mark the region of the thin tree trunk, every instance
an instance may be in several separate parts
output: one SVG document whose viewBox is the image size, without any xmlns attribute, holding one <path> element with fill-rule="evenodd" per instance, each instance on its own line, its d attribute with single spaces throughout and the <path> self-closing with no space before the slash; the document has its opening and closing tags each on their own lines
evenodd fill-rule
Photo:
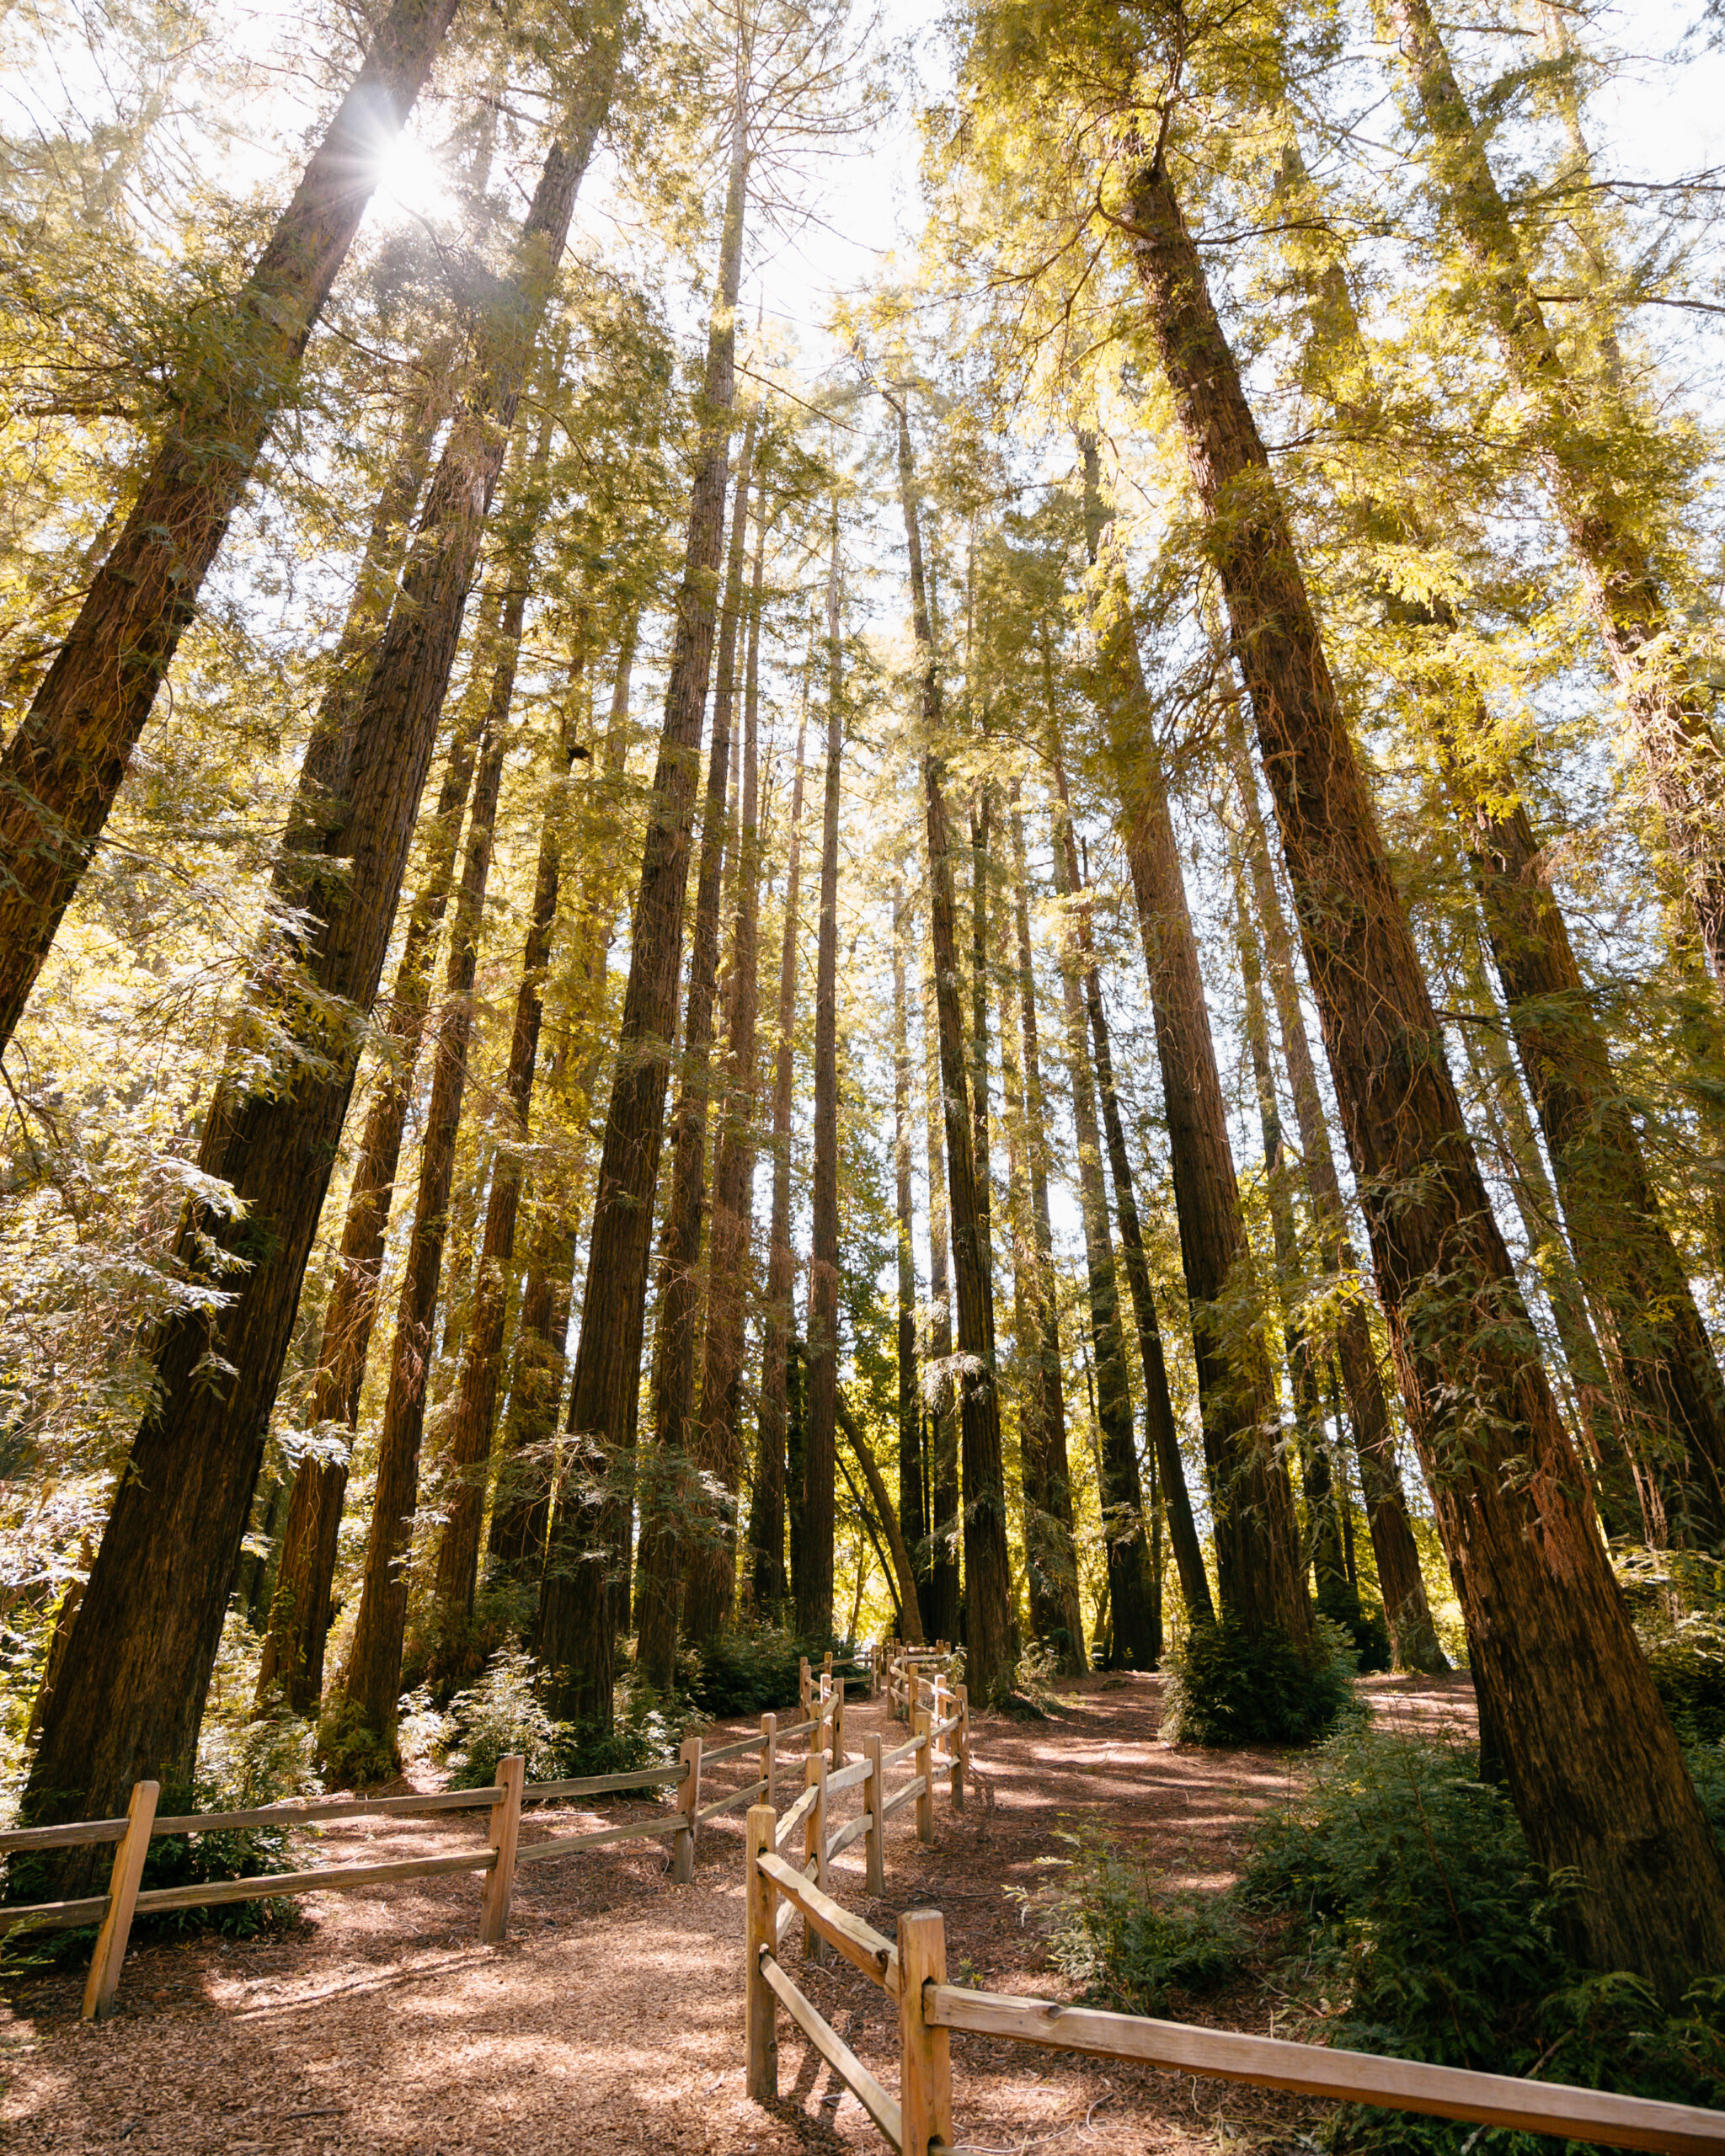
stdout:
<svg viewBox="0 0 1725 2156">
<path fill-rule="evenodd" d="M 748 613 L 747 655 L 745 671 L 742 776 L 721 1119 L 716 1139 L 707 1326 L 701 1383 L 698 1456 L 734 1502 L 741 1490 L 744 1466 L 740 1438 L 748 1282 L 751 1255 L 759 1063 L 757 1043 L 760 889 L 761 873 L 758 760 L 759 666 L 767 517 L 765 483 L 757 490 L 756 545 Z M 722 1617 L 729 1615 L 736 1577 L 733 1550 L 726 1546 Z"/>
<path fill-rule="evenodd" d="M 601 1163 L 568 1422 L 574 1456 L 553 1524 L 535 1641 L 541 1661 L 555 1673 L 554 1705 L 563 1719 L 611 1724 L 616 1623 L 610 1553 L 617 1538 L 617 1502 L 609 1486 L 617 1455 L 631 1444 L 638 1398 L 654 1193 L 657 1183 L 677 1001 L 701 738 L 713 653 L 734 373 L 735 320 L 748 174 L 745 117 L 740 106 L 734 117 L 730 173 L 702 398 L 702 441 L 693 492 L 660 746 L 634 915 L 630 968 Z"/>
<path fill-rule="evenodd" d="M 1397 1667 L 1436 1674 L 1450 1667 L 1436 1636 L 1397 1459 L 1396 1437 L 1366 1310 L 1357 1294 L 1347 1295 L 1337 1324 L 1336 1348 L 1349 1406 L 1379 1582 Z M 1293 945 L 1277 885 L 1237 706 L 1225 710 L 1225 727 L 1242 807 L 1247 859 L 1300 1132 L 1304 1176 L 1326 1266 L 1333 1279 L 1346 1280 L 1358 1270 L 1346 1232 L 1343 1196 L 1299 995 Z"/>
<path fill-rule="evenodd" d="M 1443 1056 L 1441 1033 L 1392 881 L 1269 467 L 1163 163 L 1137 168 L 1127 195 L 1137 266 L 1252 707 L 1388 1320 L 1455 1585 L 1467 1622 L 1474 1674 L 1530 1849 L 1541 1864 L 1573 1868 L 1578 1881 L 1564 1926 L 1584 1967 L 1635 1969 L 1674 2000 L 1697 1972 L 1725 1966 L 1725 1873 L 1599 1541 L 1583 1476 L 1566 1438 L 1543 1369 L 1525 1346 L 1530 1331 Z"/>
<path fill-rule="evenodd" d="M 826 596 L 828 707 L 815 1013 L 812 1230 L 808 1332 L 809 1404 L 804 1454 L 804 1559 L 796 1587 L 797 1630 L 804 1638 L 822 1639 L 832 1628 L 839 1283 L 839 1238 L 836 988 L 839 819 L 843 728 L 840 632 L 838 526 L 835 504 Z"/>
<path fill-rule="evenodd" d="M 909 551 L 913 620 L 921 678 L 924 781 L 930 871 L 930 908 L 958 1316 L 958 1342 L 964 1360 L 959 1402 L 963 1460 L 965 1641 L 969 1682 L 979 1701 L 989 1701 L 1011 1681 L 1011 1579 L 998 1396 L 992 1354 L 992 1295 L 979 1200 L 967 1086 L 967 1059 L 959 976 L 951 838 L 946 800 L 939 676 L 930 625 L 916 503 L 914 467 L 905 408 L 897 403 L 899 478 Z"/>
<path fill-rule="evenodd" d="M 429 1381 L 433 1361 L 433 1333 L 474 1013 L 473 989 L 505 755 L 510 739 L 508 721 L 526 595 L 519 583 L 506 600 L 500 646 L 478 758 L 462 880 L 457 894 L 445 978 L 444 1012 L 435 1039 L 431 1090 L 425 1115 L 414 1217 L 403 1264 L 356 1625 L 340 1688 L 355 1726 L 393 1749 L 409 1588 L 409 1565 Z"/>
<path fill-rule="evenodd" d="M 214 1251 L 253 1261 L 229 1303 L 213 1318 L 190 1311 L 166 1325 L 155 1348 L 156 1396 L 121 1481 L 34 1765 L 29 1802 L 45 1817 L 121 1809 L 132 1781 L 147 1775 L 184 1784 L 307 1261 L 334 1161 L 368 1012 L 377 990 L 480 538 L 579 183 L 608 96 L 617 54 L 612 41 L 595 71 L 593 96 L 573 154 L 554 144 L 528 214 L 510 294 L 489 336 L 481 387 L 445 449 L 359 723 L 339 846 L 352 864 L 318 889 L 305 958 L 311 995 L 296 1000 L 296 1023 L 318 1059 L 289 1082 L 246 1096 L 218 1095 L 207 1120 L 200 1165 L 231 1182 L 246 1209 L 238 1219 L 193 1210 L 179 1246 L 193 1277 L 207 1277 Z M 224 1386 L 209 1382 L 211 1353 L 232 1369 Z M 87 1856 L 68 1868 L 67 1880 L 93 1876 Z"/>
<path fill-rule="evenodd" d="M 206 323 L 198 345 L 201 357 L 180 394 L 117 541 L 91 581 L 76 621 L 0 761 L 0 1050 L 5 1047 L 106 820 L 182 634 L 196 616 L 200 590 L 372 194 L 385 146 L 399 132 L 430 72 L 458 0 L 393 0 L 355 79 L 311 158 L 266 247 L 222 321 Z"/>
<path fill-rule="evenodd" d="M 1681 638 L 1646 548 L 1612 483 L 1613 456 L 1589 409 L 1593 398 L 1569 378 L 1532 285 L 1514 226 L 1491 169 L 1482 131 L 1470 112 L 1426 0 L 1385 0 L 1430 135 L 1430 160 L 1475 278 L 1473 286 L 1513 377 L 1534 408 L 1549 489 L 1589 590 L 1603 639 L 1715 978 L 1725 981 L 1725 752 L 1708 715 L 1709 692 L 1680 655 Z"/>
<path fill-rule="evenodd" d="M 902 1637 L 911 1646 L 924 1644 L 915 1592 L 915 1577 L 900 1522 L 863 1434 L 841 1389 L 835 1395 L 836 1425 L 843 1433 L 862 1474 L 885 1538 L 900 1609 Z"/>
<path fill-rule="evenodd" d="M 741 609 L 746 516 L 756 419 L 750 415 L 737 462 L 727 568 L 718 630 L 713 719 L 682 1041 L 682 1075 L 673 1118 L 670 1192 L 660 1246 L 653 1374 L 654 1445 L 641 1478 L 638 1662 L 652 1683 L 665 1690 L 674 1684 L 681 1588 L 689 1639 L 702 1643 L 717 1630 L 729 1597 L 723 1588 L 732 1571 L 731 1526 L 703 1497 L 695 1445 L 696 1353 L 700 1331 L 699 1262 L 707 1195 L 706 1162 L 713 1012 L 717 992 L 722 886 L 726 851 L 737 636 Z"/>
<path fill-rule="evenodd" d="M 924 1624 L 927 1636 L 951 1641 L 959 1636 L 960 1610 L 959 1438 L 954 1416 L 957 1392 L 953 1375 L 953 1338 L 948 1198 L 936 995 L 931 937 L 923 953 L 922 1014 L 925 1053 L 925 1126 L 929 1220 L 931 1308 L 929 1357 L 940 1373 L 930 1395 L 928 1425 L 924 1448 L 931 1546 L 927 1573 Z"/>
<path fill-rule="evenodd" d="M 1141 1484 L 1135 1449 L 1131 1402 L 1092 1069 L 1087 1047 L 1081 963 L 1073 917 L 1078 909 L 1076 853 L 1063 771 L 1054 750 L 1056 792 L 1052 822 L 1055 886 L 1065 914 L 1059 961 L 1065 1005 L 1067 1064 L 1076 1134 L 1094 1364 L 1096 1405 L 1103 1481 L 1099 1500 L 1108 1565 L 1112 1618 L 1111 1666 L 1153 1668 L 1160 1659 L 1160 1611 L 1152 1604 Z"/>
<path fill-rule="evenodd" d="M 791 1241 L 791 1119 L 794 1068 L 794 1036 L 807 713 L 807 696 L 798 730 L 791 807 L 783 927 L 782 938 L 772 1139 L 772 1182 L 768 1266 L 763 1323 L 763 1361 L 758 1415 L 758 1464 L 751 1516 L 754 1604 L 758 1613 L 777 1617 L 782 1610 L 788 1589 L 785 1566 L 788 1358 L 793 1325 L 793 1296 L 795 1262 Z"/>
<path fill-rule="evenodd" d="M 1071 1484 L 1047 1174 L 1047 1110 L 1042 1080 L 1028 909 L 1028 875 L 1018 784 L 1013 781 L 1008 819 L 1012 859 L 1020 1058 L 1014 1057 L 1007 985 L 1002 983 L 1002 1072 L 1007 1097 L 1009 1164 L 1018 1346 L 1027 1371 L 1019 1410 L 1026 1563 L 1033 1636 L 1052 1646 L 1063 1673 L 1083 1673 L 1086 1665 Z M 1019 1140 L 1015 1152 L 1012 1125 L 1016 1113 Z"/>
<path fill-rule="evenodd" d="M 897 1315 L 896 1342 L 900 1525 L 913 1561 L 913 1593 L 918 1636 L 921 1636 L 921 1603 L 915 1576 L 928 1531 L 923 1498 L 920 1383 L 917 1363 L 911 1120 L 911 1075 L 905 965 L 906 908 L 902 881 L 895 878 L 893 888 L 894 1038 L 894 1145 L 897 1232 Z"/>
</svg>

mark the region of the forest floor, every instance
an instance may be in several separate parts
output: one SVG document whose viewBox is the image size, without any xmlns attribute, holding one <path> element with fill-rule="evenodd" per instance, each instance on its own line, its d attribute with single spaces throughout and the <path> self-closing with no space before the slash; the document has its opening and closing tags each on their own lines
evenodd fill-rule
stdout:
<svg viewBox="0 0 1725 2156">
<path fill-rule="evenodd" d="M 521 1872 L 506 1942 L 478 1945 L 478 1883 L 470 1874 L 392 1885 L 376 1894 L 308 1896 L 297 1928 L 238 1943 L 211 1937 L 135 1944 L 124 1967 L 117 2018 L 99 2027 L 77 2020 L 83 1969 L 7 1986 L 0 2007 L 0 2138 L 16 2151 L 207 2156 L 542 2156 L 580 2151 L 755 2156 L 885 2146 L 865 2114 L 780 2014 L 780 2103 L 765 2111 L 745 2096 L 742 2026 L 743 1824 L 739 1813 L 702 1828 L 694 1886 L 670 1885 L 667 1842 L 587 1852 Z M 1300 1763 L 1276 1753 L 1188 1753 L 1158 1741 L 1160 1678 L 1091 1677 L 1063 1685 L 1060 1708 L 1041 1723 L 978 1716 L 973 1723 L 974 1785 L 962 1814 L 938 1796 L 932 1846 L 916 1842 L 911 1806 L 888 1822 L 885 1902 L 865 1895 L 860 1842 L 833 1861 L 833 1892 L 889 1935 L 907 1907 L 942 1908 L 951 1979 L 1024 1994 L 1070 1996 L 1009 1890 L 1037 1888 L 1061 1829 L 1085 1820 L 1143 1853 L 1172 1886 L 1219 1890 L 1238 1875 L 1255 1818 L 1287 1794 Z M 955 2140 L 974 2156 L 1125 2156 L 1124 2152 L 1307 2148 L 1316 2113 L 1292 2097 L 978 2037 L 953 2037 Z M 794 1925 L 783 1949 L 788 1965 L 837 2031 L 890 2088 L 896 2085 L 896 2008 L 849 1965 L 803 1967 Z M 387 1861 L 478 1840 L 483 1814 L 343 1823 L 305 1843 L 305 1862 Z M 1467 1678 L 1367 1678 L 1363 1689 L 1384 1723 L 1472 1726 Z M 1182 2011 L 1182 2019 L 1267 2033 L 1278 1999 L 1255 1975 Z M 522 1844 L 646 1812 L 640 1803 L 527 1813 Z M 847 1707 L 847 1747 L 884 1719 L 879 1702 Z M 713 1770 L 703 1801 L 753 1774 L 747 1758 Z M 741 1722 L 713 1732 L 712 1742 L 747 1732 Z"/>
</svg>

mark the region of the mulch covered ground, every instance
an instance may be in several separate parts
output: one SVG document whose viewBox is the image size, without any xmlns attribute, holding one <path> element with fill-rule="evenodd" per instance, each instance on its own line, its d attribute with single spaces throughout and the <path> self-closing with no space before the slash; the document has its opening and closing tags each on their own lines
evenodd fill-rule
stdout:
<svg viewBox="0 0 1725 2156">
<path fill-rule="evenodd" d="M 766 2111 L 745 2095 L 742 2033 L 743 1826 L 739 1814 L 703 1828 L 693 1886 L 671 1886 L 666 1842 L 588 1852 L 521 1872 L 508 1940 L 491 1949 L 476 1944 L 480 1881 L 467 1875 L 307 1899 L 299 1928 L 256 1941 L 136 1945 L 126 1961 L 116 2019 L 98 2028 L 77 2020 L 83 1971 L 13 1985 L 0 2008 L 0 2137 L 19 2152 L 163 2152 L 163 2156 L 377 2151 L 386 2156 L 538 2156 L 540 2152 L 778 2152 L 885 2145 L 857 2104 L 780 2015 L 780 2103 Z M 1035 1889 L 1062 1827 L 1087 1819 L 1147 1854 L 1172 1885 L 1220 1888 L 1238 1874 L 1255 1816 L 1282 1798 L 1299 1764 L 1274 1754 L 1176 1752 L 1157 1740 L 1160 1678 L 1090 1678 L 1063 1688 L 1067 1706 L 1042 1723 L 978 1717 L 972 1726 L 977 1779 L 962 1815 L 938 1798 L 933 1846 L 916 1841 L 912 1806 L 888 1822 L 886 1902 L 864 1894 L 860 1843 L 834 1860 L 833 1892 L 890 1936 L 903 1908 L 942 1908 L 951 1980 L 1043 1997 L 1068 1995 L 1010 1888 Z M 1268 2150 L 1309 2147 L 1315 2114 L 1274 2094 L 979 2038 L 953 2037 L 955 2137 L 976 2156 L 1110 2156 L 1234 2143 Z M 891 2089 L 896 2085 L 896 2009 L 849 1965 L 802 1967 L 794 1926 L 784 1945 L 787 1964 L 840 2034 Z M 338 1825 L 302 1844 L 306 1863 L 382 1861 L 481 1841 L 483 1814 Z M 1386 1720 L 1471 1724 L 1466 1678 L 1367 1680 Z M 1195 2004 L 1186 2018 L 1268 2034 L 1279 1999 L 1255 1978 Z M 523 1844 L 649 1811 L 639 1804 L 529 1814 Z M 703 1798 L 750 1778 L 747 1759 L 715 1769 Z M 852 1703 L 846 1737 L 883 1725 L 881 1705 Z"/>
</svg>

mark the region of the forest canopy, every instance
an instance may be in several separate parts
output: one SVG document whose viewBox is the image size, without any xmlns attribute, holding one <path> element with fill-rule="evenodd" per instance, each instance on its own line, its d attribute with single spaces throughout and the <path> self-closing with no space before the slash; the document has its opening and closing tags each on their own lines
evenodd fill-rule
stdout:
<svg viewBox="0 0 1725 2156">
<path fill-rule="evenodd" d="M 641 1765 L 687 1715 L 771 1705 L 798 1660 L 884 1636 L 958 1644 L 979 1706 L 1089 1668 L 1177 1671 L 1188 1742 L 1319 1735 L 1359 1667 L 1471 1673 L 1484 1778 L 1502 1785 L 1582 1969 L 1635 1972 L 1669 2003 L 1725 1965 L 1725 1875 L 1692 1771 L 1725 1735 L 1725 646 L 1720 627 L 1717 169 L 1685 118 L 1721 65 L 1713 13 L 1648 24 L 1589 2 L 1474 6 L 958 0 L 937 19 L 833 0 L 309 0 L 235 22 L 190 0 L 15 0 L 0 9 L 0 1801 L 24 1824 L 117 1817 L 140 1777 L 198 1797 L 374 1784 L 510 1701 L 553 1770 Z M 99 1850 L 60 1854 L 56 1892 L 85 1893 Z"/>
</svg>

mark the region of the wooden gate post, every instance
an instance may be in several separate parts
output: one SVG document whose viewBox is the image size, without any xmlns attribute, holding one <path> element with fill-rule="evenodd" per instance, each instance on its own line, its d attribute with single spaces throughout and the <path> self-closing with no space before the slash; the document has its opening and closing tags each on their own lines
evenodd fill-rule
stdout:
<svg viewBox="0 0 1725 2156">
<path fill-rule="evenodd" d="M 107 1901 L 84 1991 L 82 2012 L 84 2019 L 104 2020 L 113 2014 L 119 1979 L 156 1813 L 160 1785 L 152 1780 L 134 1783 L 129 1801 L 126 1828 L 115 1854 Z"/>
<path fill-rule="evenodd" d="M 761 1956 L 776 1949 L 776 1894 L 773 1882 L 760 1867 L 759 1856 L 774 1849 L 777 1819 L 772 1805 L 766 1803 L 750 1806 L 747 1814 L 745 2017 L 748 2095 L 759 2104 L 772 2105 L 777 2096 L 777 2062 L 775 1997 L 761 1970 Z"/>
<path fill-rule="evenodd" d="M 884 1741 L 879 1732 L 868 1732 L 862 1737 L 864 1753 L 868 1763 L 868 1775 L 863 1788 L 870 1822 L 865 1836 L 866 1892 L 878 1898 L 884 1898 L 884 1779 L 883 1763 Z"/>
<path fill-rule="evenodd" d="M 966 1774 L 969 1765 L 969 1711 L 967 1685 L 961 1683 L 955 1687 L 956 1705 L 959 1721 L 948 1743 L 953 1763 L 950 1777 L 950 1798 L 953 1810 L 961 1812 L 964 1808 Z"/>
<path fill-rule="evenodd" d="M 777 1716 L 770 1711 L 761 1716 L 761 1778 L 766 1785 L 762 1801 L 768 1806 L 776 1807 L 777 1747 Z"/>
<path fill-rule="evenodd" d="M 494 1778 L 501 1793 L 490 1809 L 489 1838 L 495 1860 L 485 1877 L 479 1935 L 482 1944 L 499 1943 L 505 1935 L 511 1903 L 525 1773 L 524 1755 L 512 1755 L 499 1760 Z"/>
<path fill-rule="evenodd" d="M 673 1883 L 686 1884 L 693 1881 L 695 1864 L 696 1817 L 700 1796 L 702 1740 L 697 1735 L 684 1739 L 679 1756 L 683 1774 L 676 1785 L 678 1806 L 685 1822 L 677 1830 L 674 1840 L 672 1876 Z"/>
<path fill-rule="evenodd" d="M 932 2151 L 952 2148 L 953 2134 L 949 2033 L 945 2028 L 929 2025 L 923 2016 L 924 1986 L 929 1983 L 944 1983 L 946 1974 L 943 1915 L 937 1910 L 919 1910 L 904 1913 L 899 1919 L 898 1946 L 900 1977 L 900 2020 L 901 2057 L 900 2095 L 903 2156 L 930 2156 Z"/>
<path fill-rule="evenodd" d="M 917 1708 L 914 1718 L 914 1729 L 918 1748 L 916 1754 L 917 1772 L 923 1784 L 916 1805 L 916 1830 L 920 1841 L 931 1844 L 934 1833 L 934 1822 L 932 1719 L 927 1709 Z"/>
<path fill-rule="evenodd" d="M 816 1752 L 805 1761 L 805 1785 L 817 1787 L 816 1800 L 804 1823 L 804 1870 L 810 1859 L 814 1860 L 814 1881 L 824 1892 L 827 1889 L 828 1865 L 826 1849 L 826 1796 L 827 1764 L 825 1754 Z M 805 1916 L 804 1925 L 804 1959 L 816 1960 L 822 1958 L 822 1947 L 819 1935 Z"/>
</svg>

